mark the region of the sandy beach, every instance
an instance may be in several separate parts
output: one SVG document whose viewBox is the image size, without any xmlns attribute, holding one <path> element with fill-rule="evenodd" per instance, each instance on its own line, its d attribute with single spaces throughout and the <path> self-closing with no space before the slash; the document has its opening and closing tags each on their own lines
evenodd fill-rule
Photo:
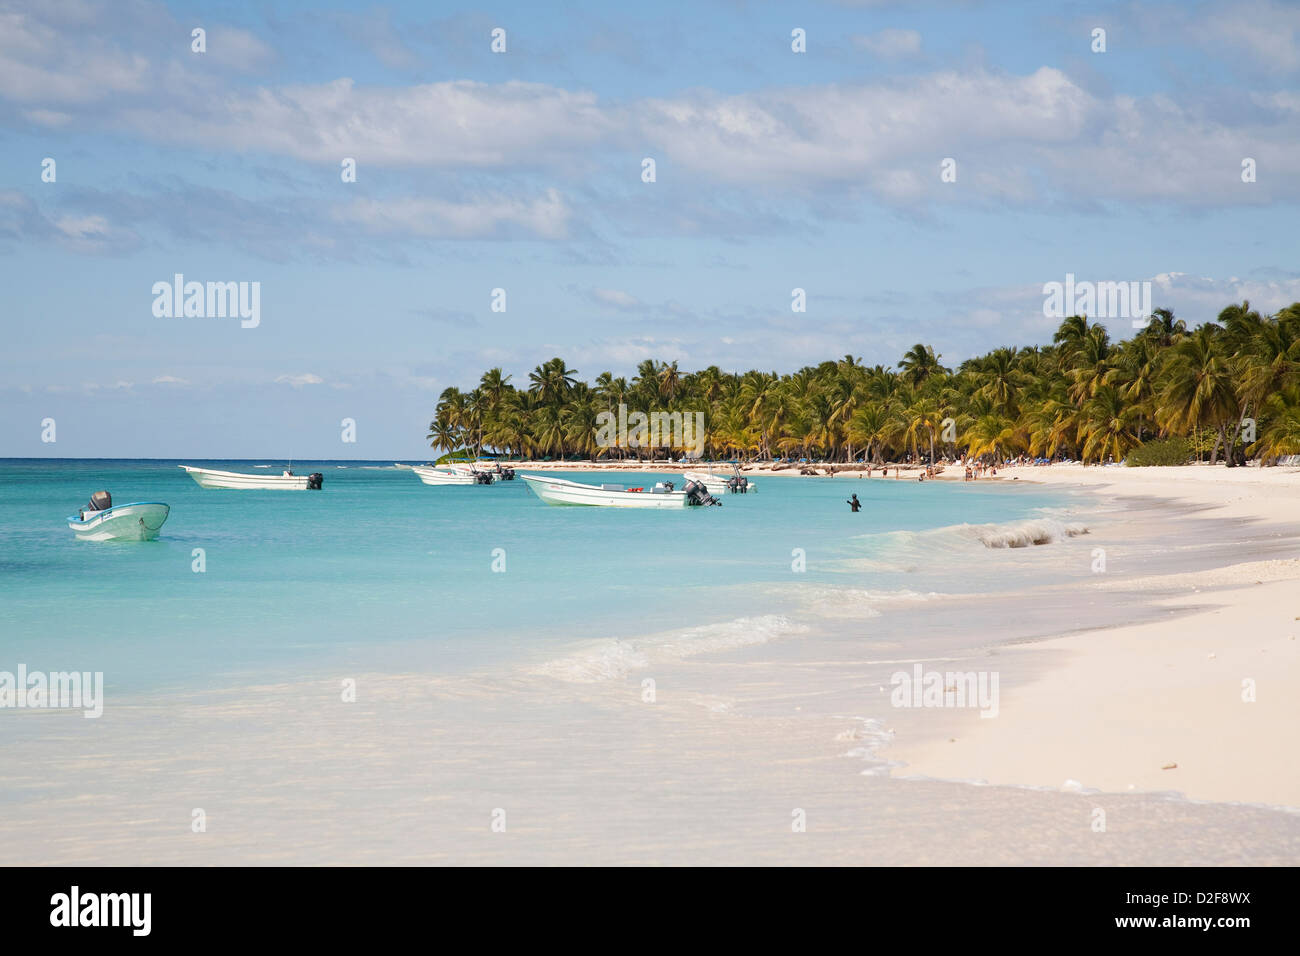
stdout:
<svg viewBox="0 0 1300 956">
<path fill-rule="evenodd" d="M 1057 651 L 1037 679 L 1004 695 L 998 719 L 969 721 L 956 739 L 898 740 L 888 754 L 907 765 L 900 773 L 1003 784 L 1096 789 L 1109 792 L 1176 791 L 1194 799 L 1300 807 L 1300 767 L 1292 757 L 1294 730 L 1300 726 L 1300 700 L 1293 691 L 1300 679 L 1300 559 L 1233 564 L 1194 573 L 1161 575 L 1124 582 L 1125 589 L 1150 591 L 1169 612 L 1170 621 L 1093 631 L 1019 646 L 1003 653 L 1034 658 Z M 1056 466 L 1007 468 L 998 480 L 1018 479 L 1074 488 L 1099 496 L 1147 496 L 1198 506 L 1208 516 L 1266 528 L 1300 522 L 1300 470 L 1208 467 L 1142 468 Z M 1092 587 L 1103 594 L 1117 586 L 1100 574 Z"/>
</svg>

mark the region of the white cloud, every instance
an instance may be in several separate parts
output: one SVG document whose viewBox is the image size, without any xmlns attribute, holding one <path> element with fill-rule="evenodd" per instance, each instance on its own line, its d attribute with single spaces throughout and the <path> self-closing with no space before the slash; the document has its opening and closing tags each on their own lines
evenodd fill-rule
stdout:
<svg viewBox="0 0 1300 956">
<path fill-rule="evenodd" d="M 437 199 L 356 200 L 336 210 L 333 217 L 340 222 L 359 226 L 370 234 L 460 239 L 501 237 L 520 232 L 537 238 L 558 239 L 567 236 L 570 211 L 562 196 L 553 188 L 542 197 L 526 200 L 496 196 L 481 197 L 460 203 Z"/>
<path fill-rule="evenodd" d="M 190 105 L 136 107 L 124 112 L 122 118 L 139 132 L 152 136 L 162 131 L 180 141 L 212 148 L 254 150 L 335 165 L 344 157 L 354 157 L 362 169 L 368 164 L 428 167 L 484 167 L 545 164 L 562 155 L 571 159 L 608 134 L 613 125 L 592 94 L 515 81 L 495 85 L 467 80 L 403 87 L 358 87 L 351 78 L 340 78 L 325 84 L 288 86 L 226 93 L 218 99 Z"/>
<path fill-rule="evenodd" d="M 922 38 L 920 33 L 914 30 L 890 28 L 871 34 L 852 36 L 851 41 L 856 48 L 863 50 L 877 57 L 890 59 L 914 56 L 920 52 Z"/>
<path fill-rule="evenodd" d="M 538 83 L 455 80 L 406 86 L 360 84 L 344 76 L 325 83 L 249 86 L 203 64 L 254 71 L 274 59 L 274 51 L 250 31 L 210 24 L 207 55 L 190 54 L 186 43 L 187 31 L 162 6 L 140 3 L 117 7 L 91 4 L 0 11 L 0 100 L 15 103 L 30 123 L 132 132 L 150 142 L 190 145 L 213 151 L 262 153 L 335 167 L 343 156 L 356 158 L 360 168 L 394 166 L 474 171 L 560 170 L 575 180 L 629 147 L 663 157 L 706 190 L 720 183 L 753 193 L 844 198 L 865 194 L 899 205 L 944 201 L 1163 201 L 1199 205 L 1263 203 L 1300 197 L 1300 152 L 1294 148 L 1300 113 L 1294 92 L 1232 93 L 1241 110 L 1231 111 L 1191 90 L 1134 97 L 1093 92 L 1052 66 L 1019 75 L 980 68 L 949 69 L 895 80 L 768 89 L 729 95 L 703 89 L 665 98 L 607 103 L 591 92 Z M 554 190 L 532 200 L 490 194 L 463 200 L 363 200 L 346 205 L 337 217 L 375 234 L 462 238 L 528 235 L 557 239 L 569 235 L 570 205 Z M 1207 4 L 1193 16 L 1174 6 L 1135 18 L 1184 45 L 1198 44 L 1245 69 L 1288 72 L 1300 69 L 1300 9 L 1270 0 Z M 877 57 L 919 54 L 923 38 L 914 30 L 892 28 L 852 38 L 855 45 Z M 364 37 L 388 63 L 411 65 L 400 36 L 382 12 Z M 70 243 L 109 245 L 102 227 L 84 217 L 54 226 Z M 946 156 L 958 160 L 958 182 L 940 185 L 937 164 Z M 1240 161 L 1249 155 L 1260 163 L 1258 183 L 1240 183 Z M 114 24 L 148 55 L 127 49 L 112 40 Z M 705 223 L 699 231 L 719 233 L 718 223 Z"/>
<path fill-rule="evenodd" d="M 1194 41 L 1210 52 L 1226 53 L 1233 59 L 1243 58 L 1250 68 L 1276 73 L 1288 73 L 1300 69 L 1300 7 L 1261 0 L 1236 0 L 1229 6 L 1222 6 L 1207 16 L 1196 16 L 1190 9 L 1186 27 Z"/>
<path fill-rule="evenodd" d="M 794 188 L 828 181 L 887 184 L 889 175 L 901 166 L 933 168 L 936 181 L 939 160 L 988 143 L 1049 144 L 1056 148 L 1079 137 L 1094 105 L 1093 99 L 1058 70 L 1045 67 L 1025 77 L 985 72 L 941 72 L 898 83 L 846 86 L 803 87 L 730 96 L 702 93 L 684 99 L 647 101 L 642 114 L 646 133 L 678 162 L 735 182 L 754 183 L 784 182 Z"/>
<path fill-rule="evenodd" d="M 621 310 L 632 310 L 641 306 L 640 301 L 629 293 L 621 290 L 598 288 L 594 288 L 591 292 L 592 298 L 599 303 Z"/>
<path fill-rule="evenodd" d="M 169 375 L 163 375 L 154 378 L 151 382 L 154 384 L 190 385 L 189 381 L 185 379 Z"/>
<path fill-rule="evenodd" d="M 726 96 L 705 92 L 643 104 L 643 131 L 672 161 L 710 178 L 743 187 L 779 187 L 792 192 L 869 192 L 891 203 L 906 204 L 938 199 L 1179 201 L 1192 204 L 1259 203 L 1300 195 L 1300 154 L 1295 150 L 1296 106 L 1288 94 L 1242 95 L 1250 114 L 1217 119 L 1195 104 L 1184 106 L 1165 95 L 1099 97 L 1077 85 L 1058 69 L 1044 67 L 1024 76 L 986 71 L 945 71 L 893 82 L 794 88 Z M 1249 155 L 1271 174 L 1250 185 L 1240 182 L 1241 160 Z M 949 156 L 957 161 L 957 183 L 942 184 L 939 177 L 939 161 Z"/>
<path fill-rule="evenodd" d="M 276 383 L 289 385 L 295 388 L 300 388 L 307 385 L 312 385 L 321 384 L 325 381 L 320 377 L 311 373 L 303 373 L 301 374 L 291 375 L 287 374 L 278 376 L 275 380 Z"/>
<path fill-rule="evenodd" d="M 5 99 L 22 103 L 86 104 L 103 100 L 119 94 L 141 92 L 148 89 L 149 61 L 143 56 L 128 53 L 106 41 L 93 31 L 79 32 L 75 43 L 60 31 L 27 11 L 0 10 L 0 92 Z"/>
<path fill-rule="evenodd" d="M 274 59 L 274 52 L 252 32 L 238 28 L 215 26 L 207 32 L 205 57 L 218 64 L 243 72 L 251 72 L 266 66 Z"/>
</svg>

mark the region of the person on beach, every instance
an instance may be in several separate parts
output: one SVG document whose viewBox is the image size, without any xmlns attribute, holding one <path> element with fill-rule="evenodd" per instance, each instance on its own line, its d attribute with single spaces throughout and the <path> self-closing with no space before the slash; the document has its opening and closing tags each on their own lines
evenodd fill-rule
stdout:
<svg viewBox="0 0 1300 956">
<path fill-rule="evenodd" d="M 849 500 L 846 501 L 850 506 L 852 512 L 855 513 L 859 512 L 861 504 L 854 492 Z"/>
</svg>

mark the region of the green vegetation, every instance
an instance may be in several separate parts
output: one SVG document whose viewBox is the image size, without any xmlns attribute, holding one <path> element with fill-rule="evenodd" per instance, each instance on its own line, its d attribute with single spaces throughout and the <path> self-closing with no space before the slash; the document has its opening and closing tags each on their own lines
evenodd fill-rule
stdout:
<svg viewBox="0 0 1300 956">
<path fill-rule="evenodd" d="M 1127 466 L 1174 466 L 1185 465 L 1191 461 L 1193 452 L 1191 443 L 1180 436 L 1149 441 L 1131 450 L 1127 455 L 1126 462 Z"/>
<path fill-rule="evenodd" d="M 1077 315 L 1064 320 L 1050 345 L 998 349 L 949 370 L 932 347 L 917 343 L 894 368 L 864 366 L 851 355 L 784 375 L 756 370 L 734 375 L 714 367 L 683 373 L 676 362 L 643 361 L 631 382 L 604 371 L 589 385 L 558 357 L 531 371 L 527 389 L 516 388 L 499 367 L 485 373 L 476 389 L 443 391 L 428 436 L 434 448 L 494 451 L 520 457 L 661 457 L 675 449 L 598 448 L 598 415 L 619 410 L 705 412 L 707 457 L 757 459 L 792 457 L 832 461 L 926 459 L 939 455 L 1067 457 L 1092 462 L 1147 456 L 1244 463 L 1247 454 L 1268 462 L 1300 451 L 1300 302 L 1272 316 L 1262 316 L 1246 302 L 1225 307 L 1216 321 L 1190 330 L 1168 310 L 1156 310 L 1148 326 L 1127 340 L 1112 344 L 1104 327 Z"/>
</svg>

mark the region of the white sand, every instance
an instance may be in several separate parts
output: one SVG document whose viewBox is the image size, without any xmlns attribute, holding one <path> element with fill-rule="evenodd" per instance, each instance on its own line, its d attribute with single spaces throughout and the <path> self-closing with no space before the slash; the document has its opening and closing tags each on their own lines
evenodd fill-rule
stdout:
<svg viewBox="0 0 1300 956">
<path fill-rule="evenodd" d="M 898 740 L 886 756 L 908 764 L 900 773 L 942 778 L 1059 787 L 1069 781 L 1108 792 L 1177 791 L 1191 798 L 1300 807 L 1300 761 L 1296 761 L 1296 736 L 1300 726 L 1300 560 L 1276 560 L 1236 564 L 1199 573 L 1156 576 L 1123 583 L 1124 588 L 1168 591 L 1169 621 L 1083 633 L 1003 650 L 1003 655 L 1055 655 L 1045 674 L 1025 686 L 1002 687 L 1000 716 L 965 723 L 954 739 Z M 1300 522 L 1300 472 L 1295 469 L 1052 467 L 1007 469 L 1003 477 L 1084 488 L 1103 494 L 1160 496 L 1207 506 L 1207 516 L 1277 524 Z M 1243 701 L 1243 682 L 1253 682 L 1256 702 Z M 1103 592 L 1115 586 L 1103 579 L 1092 586 Z"/>
</svg>

